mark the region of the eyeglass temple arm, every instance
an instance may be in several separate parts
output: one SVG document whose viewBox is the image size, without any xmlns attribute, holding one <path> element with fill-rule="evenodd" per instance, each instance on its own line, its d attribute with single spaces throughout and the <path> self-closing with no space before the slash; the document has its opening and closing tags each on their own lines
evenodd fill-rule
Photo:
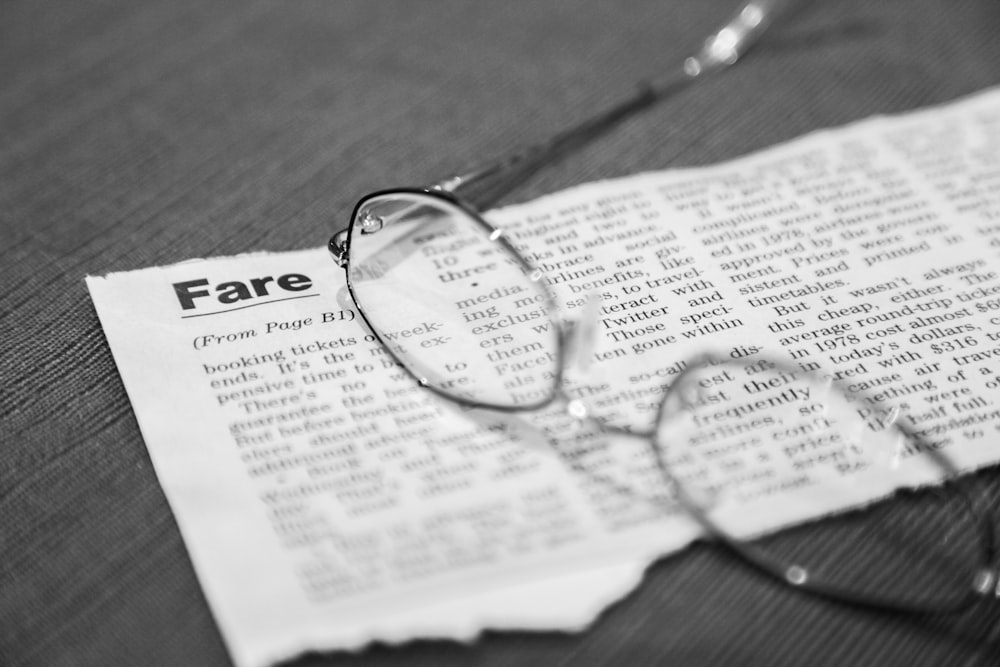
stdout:
<svg viewBox="0 0 1000 667">
<path fill-rule="evenodd" d="M 636 93 L 602 113 L 561 132 L 546 142 L 528 147 L 478 169 L 434 183 L 427 188 L 450 192 L 464 197 L 481 209 L 487 209 L 540 168 L 595 139 L 628 117 L 684 88 L 699 77 L 724 69 L 734 64 L 754 45 L 780 12 L 798 0 L 749 0 L 720 28 L 706 39 L 697 54 L 686 58 L 682 68 L 660 79 L 643 84 Z M 336 233 L 329 242 L 329 249 L 335 260 L 343 267 L 346 263 L 346 243 L 348 227 Z"/>
<path fill-rule="evenodd" d="M 463 197 L 482 209 L 490 208 L 498 200 L 526 180 L 539 169 L 580 148 L 600 136 L 623 120 L 654 103 L 659 98 L 648 85 L 643 85 L 637 92 L 599 115 L 587 119 L 577 125 L 557 134 L 546 142 L 526 147 L 487 165 L 433 184 L 430 189 L 447 191 Z M 679 79 L 678 83 L 685 84 L 687 80 Z"/>
<path fill-rule="evenodd" d="M 487 208 L 542 167 L 592 141 L 627 118 L 685 88 L 697 78 L 735 64 L 774 20 L 776 14 L 794 0 L 749 0 L 720 28 L 708 37 L 697 54 L 686 59 L 682 68 L 660 79 L 642 84 L 636 93 L 600 114 L 587 119 L 556 135 L 546 142 L 530 146 L 480 168 L 435 183 L 429 188 L 461 195 L 481 208 Z"/>
</svg>

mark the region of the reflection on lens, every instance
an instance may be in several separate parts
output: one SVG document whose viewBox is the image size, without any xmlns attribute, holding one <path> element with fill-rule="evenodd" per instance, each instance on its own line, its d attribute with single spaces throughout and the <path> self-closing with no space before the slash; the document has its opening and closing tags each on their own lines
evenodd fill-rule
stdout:
<svg viewBox="0 0 1000 667">
<path fill-rule="evenodd" d="M 979 528 L 969 501 L 942 455 L 905 434 L 905 417 L 862 395 L 852 399 L 822 378 L 760 359 L 712 362 L 691 366 L 677 379 L 665 398 L 657 429 L 657 452 L 688 504 L 696 507 L 701 519 L 750 558 L 793 584 L 899 606 L 935 609 L 957 605 L 967 599 L 982 557 Z"/>
<path fill-rule="evenodd" d="M 428 386 L 458 399 L 498 407 L 531 407 L 551 400 L 558 382 L 560 349 L 557 329 L 549 314 L 553 312 L 551 300 L 539 277 L 513 253 L 499 233 L 444 198 L 418 193 L 395 193 L 373 196 L 359 204 L 349 237 L 349 279 L 354 295 L 371 327 L 400 361 Z"/>
</svg>

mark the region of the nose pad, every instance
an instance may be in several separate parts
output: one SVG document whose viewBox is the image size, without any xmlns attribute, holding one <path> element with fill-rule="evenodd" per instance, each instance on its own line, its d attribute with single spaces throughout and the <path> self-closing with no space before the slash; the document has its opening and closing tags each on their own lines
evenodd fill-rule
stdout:
<svg viewBox="0 0 1000 667">
<path fill-rule="evenodd" d="M 359 218 L 360 230 L 362 234 L 373 234 L 381 231 L 384 225 L 384 219 L 380 216 L 375 215 L 370 211 L 366 210 Z"/>
</svg>

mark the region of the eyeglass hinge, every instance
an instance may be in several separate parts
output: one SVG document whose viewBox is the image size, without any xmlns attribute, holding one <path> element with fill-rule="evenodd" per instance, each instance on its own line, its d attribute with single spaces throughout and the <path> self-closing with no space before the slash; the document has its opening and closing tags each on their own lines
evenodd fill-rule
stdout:
<svg viewBox="0 0 1000 667">
<path fill-rule="evenodd" d="M 347 243 L 348 229 L 342 229 L 332 236 L 328 243 L 328 249 L 332 258 L 340 268 L 345 268 L 347 263 Z"/>
</svg>

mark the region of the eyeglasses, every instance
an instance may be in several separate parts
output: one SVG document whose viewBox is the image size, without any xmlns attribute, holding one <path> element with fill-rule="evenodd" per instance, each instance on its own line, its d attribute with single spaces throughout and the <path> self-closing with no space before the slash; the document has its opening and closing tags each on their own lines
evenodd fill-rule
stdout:
<svg viewBox="0 0 1000 667">
<path fill-rule="evenodd" d="M 486 207 L 535 171 L 631 115 L 706 74 L 733 64 L 767 27 L 779 2 L 750 1 L 670 80 L 646 87 L 605 113 L 510 158 L 424 188 L 384 190 L 364 197 L 356 206 L 350 226 L 330 239 L 332 257 L 345 269 L 349 291 L 364 321 L 384 348 L 422 387 L 462 406 L 520 413 L 559 404 L 575 419 L 592 421 L 603 433 L 637 436 L 647 442 L 649 459 L 678 502 L 705 527 L 753 566 L 798 588 L 840 600 L 905 612 L 959 611 L 996 587 L 994 535 L 991 524 L 946 457 L 903 426 L 900 415 L 865 408 L 865 396 L 843 393 L 828 380 L 755 355 L 741 360 L 708 357 L 680 362 L 680 372 L 662 394 L 653 428 L 616 425 L 591 413 L 587 400 L 565 381 L 576 357 L 586 358 L 594 316 L 571 324 L 557 316 L 561 308 L 543 272 L 530 263 L 500 229 L 487 222 L 470 200 Z M 814 522 L 817 510 L 828 515 Z"/>
</svg>

